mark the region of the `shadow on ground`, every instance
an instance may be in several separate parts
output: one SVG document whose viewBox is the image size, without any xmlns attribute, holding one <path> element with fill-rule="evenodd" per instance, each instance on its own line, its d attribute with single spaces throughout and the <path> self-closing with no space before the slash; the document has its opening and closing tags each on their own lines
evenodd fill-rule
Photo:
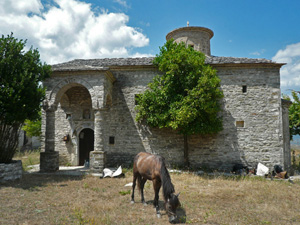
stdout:
<svg viewBox="0 0 300 225">
<path fill-rule="evenodd" d="M 26 190 L 39 191 L 39 188 L 47 186 L 49 184 L 59 183 L 67 181 L 78 180 L 82 180 L 83 176 L 84 175 L 77 175 L 79 176 L 61 174 L 51 173 L 46 174 L 37 172 L 35 173 L 23 173 L 23 175 L 21 179 L 14 181 L 8 181 L 4 183 L 0 183 L 0 189 L 3 187 L 7 187 L 20 188 Z"/>
<path fill-rule="evenodd" d="M 177 220 L 175 222 L 176 224 L 185 223 L 186 223 L 186 210 L 185 212 L 184 208 L 180 207 L 176 209 Z M 161 215 L 164 216 L 168 216 L 165 209 L 165 205 L 164 201 L 160 201 L 159 199 L 159 207 L 161 211 Z M 155 202 L 152 200 L 148 200 L 150 201 L 146 201 L 147 205 L 149 205 L 153 206 L 153 213 L 155 213 L 155 209 L 153 203 Z"/>
</svg>

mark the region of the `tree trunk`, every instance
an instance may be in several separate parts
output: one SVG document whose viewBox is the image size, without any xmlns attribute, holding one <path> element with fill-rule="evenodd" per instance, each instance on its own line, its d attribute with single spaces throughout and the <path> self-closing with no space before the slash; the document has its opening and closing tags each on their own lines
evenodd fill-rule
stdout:
<svg viewBox="0 0 300 225">
<path fill-rule="evenodd" d="M 187 169 L 190 165 L 189 159 L 188 148 L 188 137 L 185 133 L 184 135 L 184 165 Z"/>
<path fill-rule="evenodd" d="M 20 129 L 22 125 L 17 123 L 12 125 L 8 125 L 0 121 L 0 144 L 1 142 L 0 149 L 0 163 L 10 163 L 17 149 L 18 145 L 18 141 L 20 130 Z"/>
</svg>

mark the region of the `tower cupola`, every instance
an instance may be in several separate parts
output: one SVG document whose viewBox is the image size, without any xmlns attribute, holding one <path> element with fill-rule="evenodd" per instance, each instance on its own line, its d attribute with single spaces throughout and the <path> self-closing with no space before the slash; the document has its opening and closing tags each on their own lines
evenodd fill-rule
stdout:
<svg viewBox="0 0 300 225">
<path fill-rule="evenodd" d="M 176 29 L 172 31 L 167 34 L 166 39 L 167 41 L 173 38 L 176 43 L 185 42 L 186 46 L 190 46 L 194 48 L 195 50 L 203 52 L 204 54 L 209 56 L 211 55 L 210 44 L 210 40 L 213 36 L 214 35 L 213 31 L 209 29 L 204 27 L 189 26 Z"/>
</svg>

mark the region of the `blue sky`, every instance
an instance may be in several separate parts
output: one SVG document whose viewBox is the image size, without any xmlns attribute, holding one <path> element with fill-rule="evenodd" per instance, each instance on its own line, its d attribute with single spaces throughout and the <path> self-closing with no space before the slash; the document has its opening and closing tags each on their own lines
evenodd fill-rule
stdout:
<svg viewBox="0 0 300 225">
<path fill-rule="evenodd" d="M 100 5 L 112 12 L 125 12 L 130 18 L 128 25 L 142 29 L 144 34 L 150 39 L 150 45 L 138 50 L 139 52 L 155 54 L 159 51 L 158 46 L 164 45 L 165 39 L 165 35 L 172 30 L 179 27 L 185 26 L 188 20 L 191 26 L 203 26 L 212 29 L 215 34 L 211 41 L 212 55 L 223 56 L 248 57 L 255 58 L 259 57 L 271 59 L 276 54 L 278 50 L 285 48 L 286 46 L 300 41 L 300 1 L 296 0 L 292 1 L 272 0 L 188 0 L 175 1 L 157 0 L 148 1 L 138 0 L 126 1 L 127 7 L 123 7 L 115 1 L 107 0 L 94 0 L 90 2 L 94 5 Z"/>
<path fill-rule="evenodd" d="M 227 56 L 271 59 L 275 61 L 288 63 L 281 69 L 281 87 L 283 92 L 288 94 L 290 89 L 300 90 L 300 0 L 294 0 L 189 0 L 64 0 L 0 0 L 0 32 L 5 35 L 13 32 L 16 37 L 28 40 L 27 44 L 39 49 L 42 60 L 50 64 L 63 62 L 78 58 L 132 57 L 153 56 L 158 53 L 159 47 L 164 44 L 166 34 L 174 29 L 185 26 L 188 20 L 191 26 L 202 26 L 214 30 L 214 36 L 211 40 L 211 54 L 217 56 Z"/>
</svg>

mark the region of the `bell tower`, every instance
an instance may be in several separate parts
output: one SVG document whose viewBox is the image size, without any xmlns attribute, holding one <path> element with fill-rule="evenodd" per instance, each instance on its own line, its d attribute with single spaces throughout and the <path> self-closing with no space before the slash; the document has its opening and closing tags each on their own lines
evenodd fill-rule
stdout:
<svg viewBox="0 0 300 225">
<path fill-rule="evenodd" d="M 178 28 L 172 31 L 167 34 L 166 39 L 167 41 L 173 38 L 176 43 L 185 42 L 186 46 L 190 46 L 194 48 L 195 50 L 203 52 L 205 55 L 209 56 L 211 55 L 210 44 L 210 40 L 213 36 L 214 35 L 213 31 L 207 28 L 203 27 L 189 26 L 189 22 L 188 22 L 186 27 Z"/>
</svg>

